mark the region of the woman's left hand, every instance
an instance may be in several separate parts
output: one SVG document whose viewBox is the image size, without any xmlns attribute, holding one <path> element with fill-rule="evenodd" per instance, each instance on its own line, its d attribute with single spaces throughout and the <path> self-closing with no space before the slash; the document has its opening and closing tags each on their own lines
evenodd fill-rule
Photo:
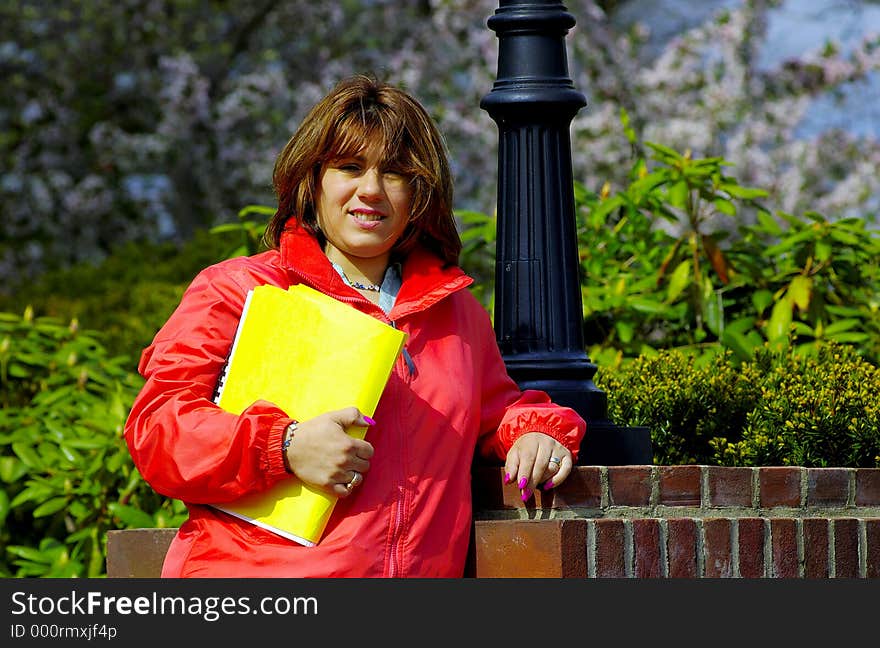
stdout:
<svg viewBox="0 0 880 648">
<path fill-rule="evenodd" d="M 505 483 L 515 483 L 521 492 L 521 499 L 527 502 L 535 488 L 542 484 L 544 490 L 557 486 L 569 476 L 573 466 L 572 453 L 552 437 L 541 432 L 531 432 L 523 435 L 516 440 L 507 455 L 505 465 Z"/>
</svg>

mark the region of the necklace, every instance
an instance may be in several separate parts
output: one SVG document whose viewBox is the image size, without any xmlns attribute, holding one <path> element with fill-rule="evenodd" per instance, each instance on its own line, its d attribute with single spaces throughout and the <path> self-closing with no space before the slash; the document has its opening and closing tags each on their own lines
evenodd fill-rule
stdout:
<svg viewBox="0 0 880 648">
<path fill-rule="evenodd" d="M 381 292 L 381 286 L 374 284 L 365 284 L 358 282 L 352 281 L 342 270 L 342 275 L 348 282 L 351 286 L 355 288 L 360 290 L 364 290 L 374 292 Z"/>
<path fill-rule="evenodd" d="M 381 286 L 374 284 L 368 284 L 366 285 L 359 282 L 350 282 L 353 287 L 357 289 L 375 292 L 381 292 Z"/>
</svg>

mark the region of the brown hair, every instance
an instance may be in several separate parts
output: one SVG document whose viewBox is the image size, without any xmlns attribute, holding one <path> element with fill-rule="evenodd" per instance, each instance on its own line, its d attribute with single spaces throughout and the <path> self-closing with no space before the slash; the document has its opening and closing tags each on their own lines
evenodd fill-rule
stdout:
<svg viewBox="0 0 880 648">
<path fill-rule="evenodd" d="M 278 208 L 268 224 L 264 236 L 267 246 L 277 249 L 287 221 L 292 217 L 318 237 L 322 245 L 326 242 L 317 226 L 315 207 L 320 173 L 324 165 L 333 160 L 355 154 L 371 143 L 377 143 L 382 149 L 382 158 L 409 178 L 413 188 L 410 219 L 402 235 L 391 251 L 396 258 L 404 257 L 418 241 L 440 256 L 447 263 L 456 265 L 462 246 L 452 211 L 453 184 L 443 139 L 425 108 L 414 98 L 402 90 L 367 75 L 357 75 L 341 81 L 310 111 L 276 159 L 273 176 L 274 191 L 278 200 Z"/>
</svg>

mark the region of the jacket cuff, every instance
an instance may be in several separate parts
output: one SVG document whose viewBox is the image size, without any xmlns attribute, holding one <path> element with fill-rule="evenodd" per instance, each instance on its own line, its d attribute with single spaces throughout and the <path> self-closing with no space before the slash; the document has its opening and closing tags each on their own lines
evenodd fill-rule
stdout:
<svg viewBox="0 0 880 648">
<path fill-rule="evenodd" d="M 518 438 L 528 433 L 535 432 L 546 434 L 568 449 L 572 454 L 573 463 L 577 460 L 580 447 L 581 435 L 577 425 L 567 425 L 564 419 L 554 413 L 549 415 L 540 415 L 535 412 L 528 412 L 519 415 L 512 426 L 506 443 L 508 450 Z"/>
<path fill-rule="evenodd" d="M 283 478 L 289 477 L 290 473 L 286 469 L 283 455 L 284 451 L 282 445 L 286 429 L 294 420 L 288 417 L 279 417 L 272 425 L 269 432 L 266 453 L 264 460 L 264 469 L 269 483 L 273 483 Z"/>
</svg>

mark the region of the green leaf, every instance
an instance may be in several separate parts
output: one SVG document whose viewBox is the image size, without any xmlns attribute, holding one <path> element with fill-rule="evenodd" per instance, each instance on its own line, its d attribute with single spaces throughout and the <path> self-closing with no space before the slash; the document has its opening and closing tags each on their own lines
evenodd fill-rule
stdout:
<svg viewBox="0 0 880 648">
<path fill-rule="evenodd" d="M 860 247 L 861 243 L 860 238 L 855 235 L 845 231 L 838 227 L 833 227 L 829 233 L 830 237 L 838 242 L 851 247 Z"/>
<path fill-rule="evenodd" d="M 70 504 L 68 508 L 69 515 L 73 517 L 76 520 L 82 520 L 87 518 L 95 512 L 91 508 L 87 508 L 80 500 L 73 500 Z"/>
<path fill-rule="evenodd" d="M 276 210 L 274 207 L 264 205 L 252 204 L 244 207 L 238 212 L 238 216 L 241 217 L 246 216 L 253 213 L 261 215 L 271 216 L 275 214 Z"/>
<path fill-rule="evenodd" d="M 773 303 L 773 295 L 771 291 L 764 289 L 758 289 L 752 295 L 752 303 L 756 311 L 760 314 Z"/>
<path fill-rule="evenodd" d="M 832 254 L 832 246 L 827 242 L 823 240 L 818 240 L 815 245 L 815 255 L 817 260 L 822 261 L 826 261 L 830 259 Z"/>
<path fill-rule="evenodd" d="M 50 564 L 55 559 L 52 555 L 31 547 L 23 546 L 7 546 L 6 550 L 12 554 L 30 561 L 42 564 Z"/>
<path fill-rule="evenodd" d="M 828 325 L 825 329 L 826 336 L 850 330 L 861 325 L 861 320 L 852 318 L 849 319 L 837 320 Z"/>
<path fill-rule="evenodd" d="M 7 457 L 0 457 L 0 480 L 6 483 L 12 483 L 17 481 L 28 472 L 26 464 L 16 457 L 5 456 Z"/>
<path fill-rule="evenodd" d="M 54 493 L 52 489 L 42 484 L 31 484 L 16 495 L 13 499 L 11 505 L 14 509 L 20 505 L 30 501 L 37 502 L 42 502 L 49 498 Z"/>
<path fill-rule="evenodd" d="M 719 189 L 728 193 L 731 197 L 741 199 L 748 200 L 767 197 L 770 194 L 765 190 L 757 188 L 745 187 L 731 183 L 720 183 Z"/>
<path fill-rule="evenodd" d="M 862 315 L 862 311 L 859 308 L 846 306 L 840 306 L 831 304 L 827 304 L 825 307 L 828 312 L 834 315 L 846 318 L 851 317 L 855 317 L 857 318 Z"/>
<path fill-rule="evenodd" d="M 804 275 L 796 275 L 790 283 L 787 290 L 787 294 L 800 311 L 805 312 L 809 306 L 812 292 L 812 279 Z"/>
<path fill-rule="evenodd" d="M 36 518 L 49 516 L 65 508 L 68 504 L 68 497 L 57 497 L 51 499 L 37 507 L 33 512 L 33 517 Z"/>
<path fill-rule="evenodd" d="M 667 302 L 671 302 L 675 301 L 685 288 L 689 285 L 691 277 L 691 265 L 690 260 L 685 260 L 678 264 L 669 279 L 666 298 Z"/>
<path fill-rule="evenodd" d="M 110 512 L 117 517 L 129 528 L 149 528 L 155 525 L 151 516 L 136 508 L 114 502 L 108 505 Z"/>
<path fill-rule="evenodd" d="M 821 337 L 821 327 L 814 329 L 806 323 L 799 321 L 794 321 L 790 326 L 796 335 L 807 337 Z"/>
<path fill-rule="evenodd" d="M 0 489 L 0 527 L 3 527 L 5 525 L 5 521 L 11 509 L 10 500 L 8 495 L 5 489 Z"/>
<path fill-rule="evenodd" d="M 608 214 L 624 205 L 624 199 L 619 195 L 614 195 L 605 200 L 601 201 L 598 205 L 591 210 L 588 217 L 588 221 L 591 227 L 595 228 L 604 224 Z"/>
<path fill-rule="evenodd" d="M 782 235 L 783 231 L 776 220 L 767 212 L 763 210 L 757 212 L 757 221 L 764 230 L 768 233 L 775 236 Z"/>
<path fill-rule="evenodd" d="M 755 345 L 751 344 L 746 336 L 740 333 L 735 331 L 728 327 L 722 333 L 720 338 L 723 344 L 734 352 L 740 359 L 745 360 L 751 359 Z"/>
<path fill-rule="evenodd" d="M 707 278 L 706 282 L 708 285 L 708 295 L 704 301 L 704 313 L 706 325 L 713 334 L 720 335 L 724 328 L 724 315 L 723 302 L 720 295 L 715 293 L 712 289 L 711 281 Z"/>
<path fill-rule="evenodd" d="M 642 197 L 651 192 L 657 187 L 662 185 L 668 181 L 668 177 L 666 173 L 658 172 L 655 171 L 632 183 L 627 190 L 626 194 L 637 204 L 640 204 Z"/>
<path fill-rule="evenodd" d="M 108 440 L 105 438 L 86 439 L 88 438 L 73 438 L 65 441 L 65 444 L 72 448 L 83 450 L 101 449 L 108 446 Z"/>
<path fill-rule="evenodd" d="M 769 341 L 773 342 L 787 337 L 792 320 L 792 303 L 786 296 L 775 303 L 772 310 L 770 319 L 767 325 L 767 337 Z"/>
<path fill-rule="evenodd" d="M 721 198 L 715 198 L 713 201 L 714 207 L 720 212 L 727 215 L 732 216 L 736 216 L 736 209 L 735 205 L 731 202 L 725 199 Z"/>
<path fill-rule="evenodd" d="M 672 205 L 681 209 L 685 208 L 687 204 L 689 188 L 687 184 L 684 180 L 680 180 L 672 185 L 669 190 L 669 201 Z"/>
<path fill-rule="evenodd" d="M 659 155 L 655 156 L 658 159 L 664 159 L 675 162 L 679 162 L 683 159 L 682 155 L 673 149 L 667 146 L 652 142 L 645 142 L 646 146 L 654 150 Z"/>
<path fill-rule="evenodd" d="M 850 332 L 844 332 L 832 334 L 826 334 L 826 338 L 833 340 L 840 343 L 849 344 L 866 342 L 871 339 L 871 335 L 866 333 Z"/>
<path fill-rule="evenodd" d="M 664 304 L 644 297 L 632 297 L 628 303 L 633 309 L 639 312 L 650 314 L 656 314 L 663 313 L 666 308 Z"/>
<path fill-rule="evenodd" d="M 43 463 L 30 444 L 26 443 L 16 442 L 12 444 L 12 450 L 27 467 L 31 469 L 42 469 Z"/>
<path fill-rule="evenodd" d="M 239 223 L 229 223 L 227 224 L 223 224 L 212 227 L 208 230 L 211 234 L 215 234 L 229 232 L 238 232 L 242 230 L 242 225 Z"/>
<path fill-rule="evenodd" d="M 30 371 L 24 366 L 16 362 L 12 362 L 8 368 L 8 373 L 10 377 L 17 378 L 27 378 L 31 375 L 31 371 Z"/>
<path fill-rule="evenodd" d="M 732 331 L 739 334 L 744 334 L 752 330 L 755 325 L 755 319 L 751 317 L 741 317 L 726 324 L 725 331 Z"/>
</svg>

